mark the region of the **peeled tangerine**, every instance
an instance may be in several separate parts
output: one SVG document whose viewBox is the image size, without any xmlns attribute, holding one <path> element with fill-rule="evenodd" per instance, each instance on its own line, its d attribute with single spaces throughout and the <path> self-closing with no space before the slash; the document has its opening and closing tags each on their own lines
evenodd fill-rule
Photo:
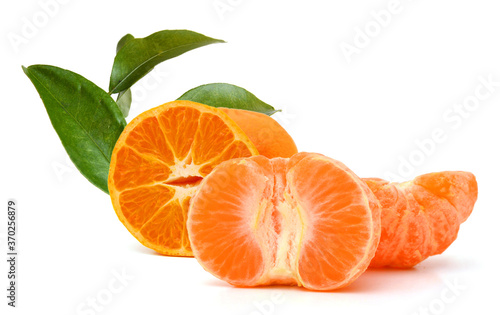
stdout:
<svg viewBox="0 0 500 315">
<path fill-rule="evenodd" d="M 237 286 L 252 286 L 274 284 L 298 285 L 313 290 L 330 290 L 346 286 L 356 279 L 368 266 L 375 253 L 380 238 L 380 205 L 367 185 L 342 163 L 319 154 L 309 153 L 299 153 L 290 158 L 268 158 L 261 156 L 225 161 L 204 179 L 191 203 L 188 214 L 187 227 L 194 256 L 205 269 L 217 277 Z"/>
<path fill-rule="evenodd" d="M 477 199 L 478 189 L 475 177 L 472 173 L 455 171 L 431 173 L 416 177 L 414 180 L 402 183 L 392 183 L 378 178 L 364 179 L 382 205 L 381 217 L 382 227 L 380 243 L 370 266 L 375 267 L 391 267 L 406 268 L 414 266 L 430 256 L 440 254 L 456 239 L 460 224 L 464 222 L 469 216 Z"/>
</svg>

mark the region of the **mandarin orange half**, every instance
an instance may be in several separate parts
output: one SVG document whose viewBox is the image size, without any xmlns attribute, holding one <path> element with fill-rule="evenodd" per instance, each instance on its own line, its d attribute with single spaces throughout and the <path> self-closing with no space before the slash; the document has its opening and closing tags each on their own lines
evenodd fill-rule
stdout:
<svg viewBox="0 0 500 315">
<path fill-rule="evenodd" d="M 135 237 L 144 245 L 162 254 L 181 256 L 193 256 L 186 229 L 187 213 L 190 201 L 197 190 L 201 180 L 209 174 L 216 165 L 223 161 L 240 157 L 248 157 L 259 153 L 254 145 L 237 124 L 219 109 L 189 101 L 174 101 L 146 111 L 134 119 L 127 125 L 116 144 L 111 159 L 108 186 L 113 206 L 119 219 L 131 233 Z"/>
<path fill-rule="evenodd" d="M 203 268 L 222 280 L 237 286 L 253 286 L 275 284 L 297 285 L 314 290 L 332 290 L 348 285 L 363 273 L 375 253 L 380 235 L 380 207 L 378 201 L 367 185 L 342 163 L 319 154 L 311 153 L 299 153 L 290 158 L 268 158 L 261 156 L 232 160 L 221 163 L 204 179 L 191 203 L 188 214 L 187 229 L 194 255 Z"/>
<path fill-rule="evenodd" d="M 457 236 L 460 225 L 468 218 L 472 211 L 478 195 L 478 188 L 476 180 L 473 174 L 466 172 L 449 171 L 425 174 L 417 177 L 414 180 L 402 183 L 393 183 L 377 178 L 364 179 L 379 201 L 382 207 L 381 216 L 382 229 L 380 242 L 376 254 L 371 263 L 370 267 L 386 267 L 409 268 L 421 262 L 430 256 L 440 254 L 453 243 Z"/>
</svg>

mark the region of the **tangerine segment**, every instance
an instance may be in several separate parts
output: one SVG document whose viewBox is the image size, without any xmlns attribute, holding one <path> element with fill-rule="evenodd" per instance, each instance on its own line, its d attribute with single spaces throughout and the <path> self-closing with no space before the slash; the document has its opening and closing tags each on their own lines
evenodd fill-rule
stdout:
<svg viewBox="0 0 500 315">
<path fill-rule="evenodd" d="M 318 290 L 333 289 L 347 285 L 356 279 L 368 266 L 375 252 L 380 237 L 379 206 L 373 194 L 357 176 L 340 162 L 321 156 L 303 158 L 288 174 L 288 181 L 292 183 L 292 193 L 303 211 L 304 220 L 306 224 L 306 230 L 301 246 L 301 253 L 298 257 L 298 273 L 302 284 L 306 287 Z"/>
<path fill-rule="evenodd" d="M 217 157 L 226 148 L 233 142 L 235 138 L 233 133 L 224 121 L 219 116 L 207 113 L 203 113 L 200 118 L 199 127 L 194 139 L 192 156 L 195 164 L 202 164 L 202 163 Z M 217 135 L 217 137 L 209 136 L 211 135 Z M 210 142 L 206 140 L 210 138 Z"/>
<path fill-rule="evenodd" d="M 138 116 L 127 125 L 116 144 L 111 159 L 108 186 L 114 208 L 119 218 L 131 233 L 144 245 L 162 254 L 181 256 L 193 256 L 185 227 L 191 197 L 195 194 L 201 181 L 216 164 L 234 157 L 246 157 L 258 154 L 256 148 L 240 128 L 223 112 L 215 108 L 188 101 L 174 101 L 147 111 Z"/>
<path fill-rule="evenodd" d="M 151 185 L 158 182 L 162 182 L 167 180 L 171 177 L 172 173 L 171 167 L 150 155 L 143 154 L 139 153 L 140 148 L 136 148 L 132 146 L 126 146 L 124 145 L 113 151 L 111 163 L 114 157 L 115 164 L 117 163 L 118 169 L 112 169 L 113 165 L 110 164 L 110 176 L 112 176 L 112 182 L 110 186 L 110 177 L 108 177 L 108 189 L 114 188 L 118 191 L 120 191 L 144 185 Z M 114 170 L 113 174 L 111 174 L 111 170 Z"/>
<path fill-rule="evenodd" d="M 141 227 L 139 231 L 144 239 L 145 242 L 151 244 L 169 244 L 172 249 L 183 249 L 188 250 L 189 245 L 185 237 L 183 236 L 184 232 L 184 217 L 183 210 L 181 203 L 178 199 L 173 199 L 173 200 L 159 208 L 150 220 L 149 220 Z"/>
<path fill-rule="evenodd" d="M 290 158 L 268 158 L 260 156 L 223 162 L 203 181 L 190 206 L 187 225 L 188 233 L 195 257 L 205 269 L 219 278 L 237 286 L 252 286 L 274 284 L 293 284 L 316 290 L 331 290 L 347 285 L 356 279 L 367 267 L 375 252 L 380 234 L 380 216 L 378 200 L 363 182 L 340 162 L 315 153 L 299 153 Z"/>
<path fill-rule="evenodd" d="M 220 278 L 232 284 L 243 286 L 257 285 L 264 272 L 264 254 L 261 250 L 259 243 L 259 234 L 262 228 L 259 223 L 264 217 L 257 212 L 262 209 L 269 194 L 268 182 L 270 179 L 262 168 L 252 160 L 231 160 L 224 164 L 224 167 L 206 177 L 200 187 L 201 191 L 196 195 L 191 204 L 188 217 L 188 229 L 193 252 L 204 268 L 215 274 Z"/>
<path fill-rule="evenodd" d="M 477 182 L 474 175 L 468 172 L 457 171 L 449 172 L 438 172 L 421 175 L 415 178 L 414 183 L 428 190 L 438 197 L 445 199 L 458 211 L 459 222 L 463 224 L 470 215 L 477 199 L 478 191 Z"/>
<path fill-rule="evenodd" d="M 129 224 L 135 229 L 139 229 L 154 215 L 157 210 L 170 201 L 175 194 L 175 189 L 164 185 L 154 185 L 152 186 L 145 186 L 123 191 L 119 196 L 119 202 L 121 206 L 122 215 L 127 218 Z"/>
<path fill-rule="evenodd" d="M 381 219 L 382 227 L 380 243 L 375 256 L 369 266 L 375 267 L 387 267 L 408 268 L 414 266 L 430 256 L 440 254 L 450 246 L 457 237 L 460 224 L 464 222 L 470 214 L 477 199 L 477 183 L 473 174 L 465 172 L 439 172 L 418 176 L 412 181 L 401 183 L 392 183 L 379 179 L 374 178 L 364 179 L 381 203 L 382 209 Z"/>
<path fill-rule="evenodd" d="M 157 118 L 155 116 L 146 118 L 130 132 L 126 140 L 127 144 L 133 147 L 140 147 L 141 149 L 140 153 L 152 156 L 156 159 L 170 166 L 175 163 L 175 158 L 171 148 L 169 146 L 165 140 L 163 133 Z"/>
<path fill-rule="evenodd" d="M 407 201 L 397 195 L 401 192 L 392 185 L 385 185 L 389 182 L 381 179 L 364 179 L 370 188 L 378 198 L 382 209 L 389 209 L 391 210 L 381 211 L 381 222 L 385 222 L 381 226 L 381 235 L 379 244 L 375 256 L 372 261 L 378 258 L 376 256 L 388 256 L 395 253 L 392 249 L 398 238 L 396 236 L 400 233 L 399 229 L 401 226 L 400 222 L 403 216 L 400 210 Z M 383 193 L 377 191 L 383 189 Z"/>
<path fill-rule="evenodd" d="M 170 144 L 171 148 L 175 153 L 177 160 L 182 160 L 186 157 L 190 150 L 196 133 L 197 133 L 201 113 L 199 109 L 185 106 L 179 107 L 169 107 L 157 115 L 159 123 L 163 131 L 166 141 Z"/>
</svg>

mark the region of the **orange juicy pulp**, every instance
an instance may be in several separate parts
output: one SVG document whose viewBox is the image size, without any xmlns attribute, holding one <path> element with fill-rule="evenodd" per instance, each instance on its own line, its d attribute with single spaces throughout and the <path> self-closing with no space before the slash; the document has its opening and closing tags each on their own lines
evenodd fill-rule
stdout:
<svg viewBox="0 0 500 315">
<path fill-rule="evenodd" d="M 274 284 L 286 284 L 303 286 L 315 290 L 330 290 L 346 286 L 356 279 L 367 267 L 376 250 L 380 234 L 380 220 L 379 205 L 375 197 L 364 182 L 340 162 L 315 153 L 299 153 L 289 159 L 281 158 L 268 159 L 262 156 L 227 161 L 217 166 L 213 172 L 205 178 L 190 205 L 187 227 L 194 255 L 204 268 L 217 277 L 237 286 L 252 286 Z"/>
<path fill-rule="evenodd" d="M 466 172 L 444 172 L 430 173 L 417 177 L 412 181 L 401 183 L 390 183 L 384 180 L 374 178 L 364 179 L 382 205 L 381 220 L 382 227 L 380 243 L 375 256 L 371 263 L 372 267 L 386 267 L 409 268 L 421 262 L 430 256 L 440 254 L 453 243 L 457 236 L 460 226 L 469 216 L 477 199 L 478 189 L 476 180 L 473 174 Z"/>
<path fill-rule="evenodd" d="M 233 158 L 246 157 L 258 154 L 257 149 L 240 128 L 222 111 L 208 106 L 188 101 L 174 101 L 146 111 L 131 121 L 126 127 L 116 144 L 111 159 L 108 185 L 113 206 L 119 218 L 129 231 L 144 245 L 162 254 L 182 256 L 192 256 L 191 250 L 185 224 L 190 200 L 197 190 L 202 179 L 209 174 L 214 167 L 221 162 Z"/>
</svg>

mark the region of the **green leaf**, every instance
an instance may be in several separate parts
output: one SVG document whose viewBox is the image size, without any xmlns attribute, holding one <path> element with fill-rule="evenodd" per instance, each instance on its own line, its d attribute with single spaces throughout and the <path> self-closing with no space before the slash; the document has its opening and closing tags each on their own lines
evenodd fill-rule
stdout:
<svg viewBox="0 0 500 315">
<path fill-rule="evenodd" d="M 106 92 L 85 78 L 71 71 L 47 65 L 33 65 L 27 68 L 23 67 L 24 71 L 36 88 L 45 106 L 52 124 L 69 156 L 77 168 L 89 181 L 102 190 L 108 193 L 107 181 L 112 150 L 126 123 L 125 119 L 114 101 Z"/>
<path fill-rule="evenodd" d="M 277 110 L 273 107 L 257 98 L 255 95 L 240 87 L 225 83 L 214 83 L 210 84 L 202 85 L 188 91 L 178 98 L 180 100 L 188 100 L 216 107 L 221 107 L 241 109 L 263 113 L 269 116 L 282 110 Z"/>
<path fill-rule="evenodd" d="M 134 36 L 130 34 L 126 34 L 121 38 L 117 44 L 116 53 L 127 43 L 131 40 L 135 39 L 135 37 Z"/>
<path fill-rule="evenodd" d="M 127 117 L 129 113 L 131 104 L 132 102 L 132 94 L 130 88 L 120 92 L 119 93 L 117 97 L 116 102 L 121 111 L 125 118 L 126 117 Z M 130 34 L 127 34 L 121 38 L 117 44 L 116 51 L 117 54 L 121 48 L 127 43 L 134 39 L 134 36 Z"/>
<path fill-rule="evenodd" d="M 144 38 L 135 38 L 127 40 L 125 45 L 119 50 L 114 60 L 109 87 L 110 94 L 118 93 L 129 88 L 136 82 L 147 74 L 158 64 L 166 60 L 173 58 L 193 49 L 215 43 L 223 43 L 224 41 L 208 37 L 198 33 L 187 30 L 163 30 Z"/>
<path fill-rule="evenodd" d="M 129 113 L 132 101 L 132 94 L 130 89 L 125 90 L 119 93 L 116 102 L 124 117 L 127 117 Z"/>
</svg>

